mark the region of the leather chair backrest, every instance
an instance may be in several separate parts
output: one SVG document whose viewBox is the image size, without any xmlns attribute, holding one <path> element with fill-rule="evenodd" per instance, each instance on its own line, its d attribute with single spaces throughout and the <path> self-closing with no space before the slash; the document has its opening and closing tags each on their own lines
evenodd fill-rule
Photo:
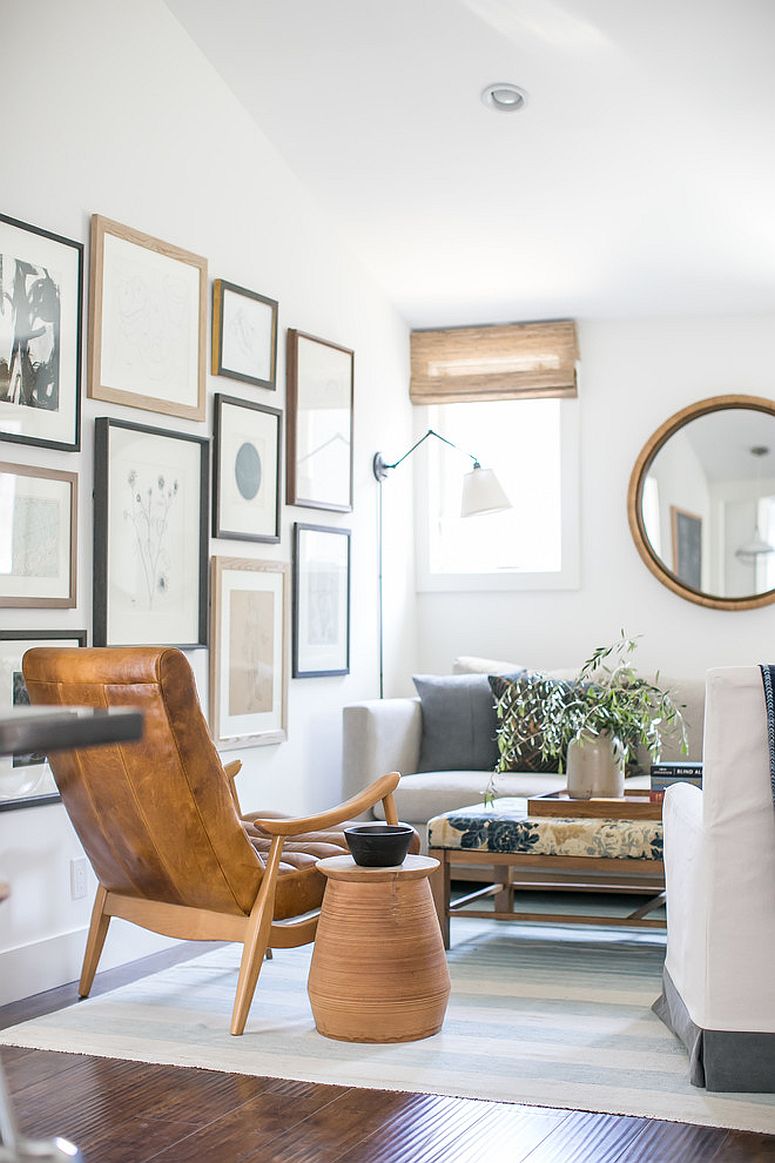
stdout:
<svg viewBox="0 0 775 1163">
<path fill-rule="evenodd" d="M 49 761 L 68 814 L 99 879 L 107 890 L 139 898 L 241 915 L 251 911 L 262 875 L 262 865 L 238 818 L 221 763 L 200 708 L 193 674 L 185 655 L 173 648 L 128 647 L 124 648 L 33 648 L 25 654 L 22 668 L 32 704 L 136 707 L 144 711 L 144 734 L 140 741 L 51 753 Z"/>
</svg>

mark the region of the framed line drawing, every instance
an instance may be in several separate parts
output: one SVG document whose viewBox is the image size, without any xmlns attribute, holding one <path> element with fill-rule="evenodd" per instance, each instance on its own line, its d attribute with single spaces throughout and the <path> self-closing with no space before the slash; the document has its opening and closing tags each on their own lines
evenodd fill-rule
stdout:
<svg viewBox="0 0 775 1163">
<path fill-rule="evenodd" d="M 207 574 L 209 482 L 208 439 L 101 417 L 95 421 L 94 580 L 94 645 L 172 645 L 191 649 L 207 645 Z"/>
<path fill-rule="evenodd" d="M 73 608 L 76 604 L 77 574 L 77 508 L 78 476 L 74 473 L 11 463 L 0 463 L 0 607 Z"/>
<path fill-rule="evenodd" d="M 86 630 L 0 630 L 0 715 L 11 712 L 13 708 L 30 704 L 22 672 L 22 659 L 28 649 L 36 647 L 84 647 L 86 643 Z M 36 806 L 43 804 L 59 802 L 60 796 L 44 754 L 36 753 L 0 757 L 0 811 Z"/>
<path fill-rule="evenodd" d="M 88 397 L 194 420 L 205 419 L 207 259 L 96 214 L 91 219 Z"/>
<path fill-rule="evenodd" d="M 215 556 L 212 560 L 212 605 L 210 693 L 210 725 L 216 745 L 222 750 L 246 746 L 274 744 L 287 740 L 288 651 L 289 611 L 288 591 L 289 567 L 285 563 Z"/>
<path fill-rule="evenodd" d="M 75 452 L 80 449 L 81 324 L 83 289 L 83 244 L 0 214 L 0 439 Z"/>
<path fill-rule="evenodd" d="M 294 329 L 288 329 L 287 338 L 288 419 L 287 426 L 287 504 L 336 511 L 350 511 L 352 507 L 352 454 L 354 375 L 354 351 Z"/>
<path fill-rule="evenodd" d="M 278 301 L 217 278 L 213 283 L 212 348 L 212 374 L 224 376 L 271 390 L 276 390 L 276 368 Z"/>
<path fill-rule="evenodd" d="M 301 678 L 348 674 L 350 646 L 350 578 L 351 530 L 296 523 L 294 529 L 293 596 L 293 678 Z"/>
<path fill-rule="evenodd" d="M 275 543 L 280 541 L 280 468 L 282 413 L 276 409 L 215 393 L 214 440 L 213 537 Z"/>
</svg>

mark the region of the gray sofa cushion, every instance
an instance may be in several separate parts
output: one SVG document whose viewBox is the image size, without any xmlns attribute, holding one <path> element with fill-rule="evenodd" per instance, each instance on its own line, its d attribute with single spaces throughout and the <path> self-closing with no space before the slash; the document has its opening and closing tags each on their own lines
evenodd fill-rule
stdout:
<svg viewBox="0 0 775 1163">
<path fill-rule="evenodd" d="M 493 770 L 497 761 L 496 726 L 493 698 L 486 675 L 471 674 L 467 675 L 418 675 L 413 678 L 422 705 L 422 733 L 418 772 L 429 772 L 449 770 L 474 770 L 485 772 Z"/>
</svg>

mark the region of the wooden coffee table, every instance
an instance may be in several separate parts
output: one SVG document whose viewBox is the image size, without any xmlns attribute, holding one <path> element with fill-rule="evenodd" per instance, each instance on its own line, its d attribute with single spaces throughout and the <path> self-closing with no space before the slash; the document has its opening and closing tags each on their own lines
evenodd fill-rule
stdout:
<svg viewBox="0 0 775 1163">
<path fill-rule="evenodd" d="M 319 861 L 316 868 L 328 878 L 307 986 L 318 1032 L 328 1037 L 349 1042 L 385 1043 L 418 1040 L 436 1034 L 444 1021 L 450 985 L 442 938 L 428 879 L 439 867 L 437 859 L 409 855 L 401 866 L 371 869 L 356 865 L 350 856 L 336 856 Z"/>
</svg>

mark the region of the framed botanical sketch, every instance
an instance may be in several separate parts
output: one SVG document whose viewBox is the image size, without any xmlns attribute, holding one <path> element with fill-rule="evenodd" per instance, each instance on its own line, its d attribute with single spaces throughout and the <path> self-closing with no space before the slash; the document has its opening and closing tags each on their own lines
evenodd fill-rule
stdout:
<svg viewBox="0 0 775 1163">
<path fill-rule="evenodd" d="M 36 647 L 84 647 L 86 643 L 86 630 L 0 630 L 0 714 L 7 713 L 16 707 L 29 705 L 29 698 L 22 672 L 22 659 L 27 650 Z M 0 811 L 32 806 L 59 801 L 60 797 L 44 753 L 34 753 L 0 757 Z"/>
<path fill-rule="evenodd" d="M 70 608 L 76 606 L 77 540 L 77 474 L 45 468 L 0 462 L 0 607 L 31 607 Z"/>
<path fill-rule="evenodd" d="M 350 530 L 297 523 L 294 530 L 293 598 L 293 678 L 349 674 L 350 621 Z"/>
<path fill-rule="evenodd" d="M 287 502 L 294 505 L 338 511 L 352 510 L 352 452 L 354 373 L 354 354 L 352 350 L 289 328 L 287 354 L 288 393 L 287 454 Z"/>
<path fill-rule="evenodd" d="M 272 390 L 276 389 L 276 360 L 278 301 L 217 278 L 213 283 L 212 356 L 212 374 L 225 376 Z"/>
<path fill-rule="evenodd" d="M 91 216 L 88 395 L 93 398 L 195 420 L 205 419 L 207 259 L 98 215 Z"/>
<path fill-rule="evenodd" d="M 280 470 L 282 413 L 276 409 L 216 393 L 215 398 L 214 445 L 213 532 L 214 537 L 265 542 L 280 542 Z"/>
<path fill-rule="evenodd" d="M 215 556 L 212 560 L 212 604 L 210 698 L 210 724 L 217 746 L 223 750 L 248 745 L 275 744 L 286 740 L 288 673 L 288 566 L 284 563 Z"/>
<path fill-rule="evenodd" d="M 208 440 L 190 435 L 101 417 L 95 422 L 94 559 L 94 645 L 174 645 L 184 648 L 207 646 Z"/>
<path fill-rule="evenodd" d="M 80 448 L 81 323 L 83 280 L 83 244 L 0 214 L 0 439 L 76 452 Z"/>
</svg>

